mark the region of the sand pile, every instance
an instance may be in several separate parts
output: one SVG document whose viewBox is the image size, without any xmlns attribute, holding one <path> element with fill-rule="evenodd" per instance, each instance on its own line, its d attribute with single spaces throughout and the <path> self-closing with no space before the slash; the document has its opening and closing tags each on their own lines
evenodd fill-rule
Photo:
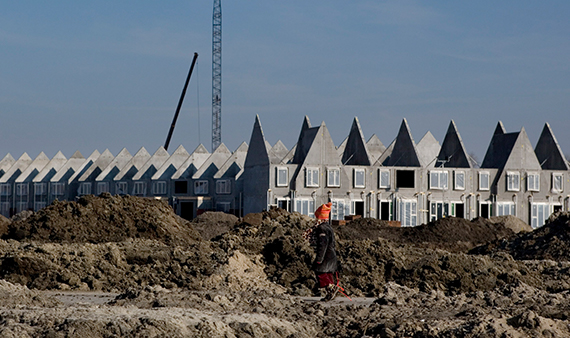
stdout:
<svg viewBox="0 0 570 338">
<path fill-rule="evenodd" d="M 209 240 L 222 234 L 228 231 L 235 225 L 238 219 L 235 215 L 228 214 L 221 212 L 215 212 L 207 211 L 196 217 L 192 222 L 192 226 L 195 230 L 199 232 L 201 236 L 204 240 Z"/>
</svg>

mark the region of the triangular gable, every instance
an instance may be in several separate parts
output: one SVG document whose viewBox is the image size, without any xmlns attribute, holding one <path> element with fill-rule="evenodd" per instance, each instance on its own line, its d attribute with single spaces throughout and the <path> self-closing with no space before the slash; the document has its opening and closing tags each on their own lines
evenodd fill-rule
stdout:
<svg viewBox="0 0 570 338">
<path fill-rule="evenodd" d="M 117 155 L 102 171 L 96 178 L 95 181 L 112 180 L 131 160 L 133 156 L 132 156 L 125 147 Z"/>
<path fill-rule="evenodd" d="M 453 120 L 450 123 L 440 151 L 437 157 L 436 167 L 445 166 L 443 167 L 462 168 L 473 168 L 472 164 L 466 151 L 460 135 Z"/>
<path fill-rule="evenodd" d="M 236 150 L 226 161 L 220 168 L 214 176 L 215 179 L 224 178 L 235 178 L 243 171 L 246 155 L 247 157 L 248 147 L 244 141 Z"/>
<path fill-rule="evenodd" d="M 123 166 L 120 170 L 119 173 L 114 176 L 113 180 L 116 181 L 132 179 L 132 177 L 138 173 L 139 169 L 143 167 L 148 161 L 152 157 L 144 147 L 141 147 L 134 156 L 130 159 L 128 163 Z"/>
<path fill-rule="evenodd" d="M 91 181 L 95 179 L 114 159 L 114 156 L 107 148 L 97 159 L 85 172 L 80 175 L 78 181 L 80 182 Z"/>
<path fill-rule="evenodd" d="M 314 138 L 319 127 L 311 127 L 311 125 L 308 116 L 305 116 L 301 130 L 298 140 L 296 144 L 296 151 L 294 156 L 291 162 L 294 164 L 299 164 L 303 163 L 312 144 Z"/>
<path fill-rule="evenodd" d="M 9 152 L 1 161 L 0 159 L 0 177 L 4 176 L 3 175 L 16 161 Z"/>
<path fill-rule="evenodd" d="M 138 171 L 131 180 L 139 180 L 142 178 L 151 178 L 166 161 L 170 156 L 163 146 L 160 146 L 151 157 Z"/>
<path fill-rule="evenodd" d="M 382 154 L 386 149 L 386 148 L 380 140 L 376 134 L 373 134 L 367 142 L 366 145 L 372 163 L 374 163 Z"/>
<path fill-rule="evenodd" d="M 209 157 L 211 155 L 204 145 L 200 144 L 177 170 L 175 174 L 172 177 L 172 179 L 178 179 L 191 178 L 192 176 L 202 165 Z"/>
<path fill-rule="evenodd" d="M 60 150 L 56 154 L 42 170 L 33 178 L 33 182 L 49 181 L 52 177 L 56 175 L 59 170 L 64 166 L 67 161 L 67 159 Z"/>
<path fill-rule="evenodd" d="M 337 152 L 339 157 L 342 158 L 348 139 L 348 135 L 341 143 L 337 148 Z"/>
<path fill-rule="evenodd" d="M 399 132 L 396 138 L 393 150 L 391 154 L 386 161 L 385 166 L 412 167 L 420 167 L 421 165 L 414 141 L 412 136 L 406 119 L 403 119 Z"/>
<path fill-rule="evenodd" d="M 511 169 L 540 170 L 541 168 L 540 163 L 537 158 L 531 143 L 526 132 L 524 126 L 519 133 L 505 164 L 504 169 Z"/>
<path fill-rule="evenodd" d="M 41 152 L 19 176 L 15 181 L 17 183 L 23 182 L 30 181 L 49 163 L 49 159 L 44 152 Z"/>
<path fill-rule="evenodd" d="M 506 162 L 519 135 L 519 132 L 510 133 L 506 133 L 503 125 L 501 121 L 499 121 L 494 131 L 493 135 L 480 168 L 497 168 L 502 169 Z"/>
<path fill-rule="evenodd" d="M 374 164 L 376 166 L 383 166 L 387 161 L 387 160 L 391 155 L 395 145 L 396 139 L 394 139 L 376 161 Z"/>
<path fill-rule="evenodd" d="M 83 156 L 79 151 L 76 151 L 67 161 L 56 173 L 51 179 L 50 177 L 50 182 L 65 182 L 69 180 L 75 173 L 85 166 L 87 160 Z M 92 157 L 95 153 L 97 157 L 100 155 L 98 151 L 95 151 Z"/>
<path fill-rule="evenodd" d="M 291 162 L 293 158 L 296 151 L 296 145 L 294 145 L 290 151 L 285 156 L 281 161 L 280 163 L 283 164 L 287 164 Z"/>
<path fill-rule="evenodd" d="M 344 165 L 363 165 L 367 166 L 371 164 L 371 162 L 361 128 L 357 117 L 355 117 L 352 124 L 343 154 L 341 161 Z"/>
<path fill-rule="evenodd" d="M 269 153 L 270 162 L 274 164 L 279 164 L 286 157 L 289 152 L 289 151 L 283 143 L 279 140 L 271 149 Z"/>
<path fill-rule="evenodd" d="M 0 179 L 0 183 L 6 183 L 12 180 L 16 180 L 20 175 L 32 162 L 32 160 L 27 153 L 21 154 L 21 156 L 5 173 Z"/>
<path fill-rule="evenodd" d="M 99 150 L 95 150 L 86 160 L 82 162 L 81 166 L 70 176 L 67 183 L 69 184 L 79 179 L 97 160 L 101 155 L 98 151 Z"/>
<path fill-rule="evenodd" d="M 219 147 L 215 150 L 192 177 L 193 179 L 208 178 L 212 178 L 215 174 L 227 160 L 232 154 L 225 145 L 224 143 L 221 143 Z"/>
<path fill-rule="evenodd" d="M 548 123 L 545 123 L 544 127 L 535 148 L 535 153 L 539 162 L 540 162 L 542 169 L 547 170 L 570 170 L 568 163 Z"/>
<path fill-rule="evenodd" d="M 249 144 L 249 147 L 245 162 L 245 167 L 262 166 L 267 166 L 270 162 L 269 155 L 267 151 L 266 143 L 261 124 L 260 119 L 258 114 L 256 116 Z"/>
<path fill-rule="evenodd" d="M 494 131 L 494 135 L 506 134 L 506 130 L 502 122 L 503 121 L 498 121 L 497 125 Z"/>
<path fill-rule="evenodd" d="M 170 179 L 176 172 L 179 167 L 187 160 L 190 155 L 181 144 L 173 153 L 164 164 L 160 167 L 158 171 L 153 175 L 152 180 L 165 179 Z"/>
<path fill-rule="evenodd" d="M 436 158 L 441 148 L 439 143 L 432 134 L 432 133 L 428 131 L 417 144 L 416 148 L 423 168 L 431 168 L 435 167 L 436 163 Z"/>
</svg>

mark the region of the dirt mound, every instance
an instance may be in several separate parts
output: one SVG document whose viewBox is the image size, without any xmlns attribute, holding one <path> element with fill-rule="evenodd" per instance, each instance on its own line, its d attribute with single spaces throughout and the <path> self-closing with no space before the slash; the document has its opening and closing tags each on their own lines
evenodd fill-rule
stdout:
<svg viewBox="0 0 570 338">
<path fill-rule="evenodd" d="M 53 298 L 41 294 L 40 292 L 29 289 L 25 286 L 14 284 L 4 280 L 0 280 L 0 303 L 2 307 L 11 308 L 26 306 L 31 306 L 52 307 L 60 305 L 62 303 Z"/>
<path fill-rule="evenodd" d="M 193 228 L 200 233 L 201 237 L 205 240 L 209 240 L 222 234 L 228 231 L 239 220 L 236 216 L 222 212 L 212 212 L 208 211 L 203 213 L 195 218 L 192 222 Z"/>
<path fill-rule="evenodd" d="M 570 212 L 560 212 L 550 216 L 545 225 L 529 233 L 520 233 L 507 239 L 497 240 L 471 250 L 470 253 L 475 254 L 485 254 L 487 255 L 499 252 L 506 252 L 518 260 L 541 260 L 570 261 Z"/>
<path fill-rule="evenodd" d="M 7 218 L 2 215 L 0 215 L 0 237 L 7 233 L 8 233 L 8 227 L 11 221 Z"/>
<path fill-rule="evenodd" d="M 130 238 L 156 239 L 166 243 L 183 245 L 193 243 L 201 238 L 188 222 L 175 215 L 171 207 L 162 201 L 131 196 L 113 196 L 109 194 L 103 194 L 98 197 L 91 195 L 83 196 L 76 202 L 62 202 L 56 201 L 49 206 L 23 219 L 14 220 L 8 227 L 8 233 L 2 237 L 8 239 L 73 243 L 93 243 L 120 242 Z"/>
</svg>

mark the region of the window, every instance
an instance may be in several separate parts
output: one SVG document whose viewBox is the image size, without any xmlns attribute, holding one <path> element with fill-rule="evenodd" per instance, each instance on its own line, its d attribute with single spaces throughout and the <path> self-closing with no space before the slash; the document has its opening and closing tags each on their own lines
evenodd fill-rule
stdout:
<svg viewBox="0 0 570 338">
<path fill-rule="evenodd" d="M 354 188 L 365 188 L 365 169 L 354 169 Z"/>
<path fill-rule="evenodd" d="M 296 211 L 302 214 L 309 216 L 314 217 L 314 200 L 310 199 L 297 199 L 295 203 L 296 203 Z"/>
<path fill-rule="evenodd" d="M 116 194 L 121 195 L 127 194 L 128 189 L 127 182 L 117 182 L 115 187 L 116 189 Z"/>
<path fill-rule="evenodd" d="M 446 171 L 430 171 L 430 189 L 439 189 L 444 190 L 448 188 L 448 172 Z"/>
<path fill-rule="evenodd" d="M 489 172 L 479 172 L 479 190 L 485 191 L 490 189 L 490 179 L 489 181 L 490 176 Z"/>
<path fill-rule="evenodd" d="M 17 202 L 16 204 L 17 212 L 20 212 L 28 209 L 28 202 Z"/>
<path fill-rule="evenodd" d="M 8 217 L 10 216 L 10 202 L 1 202 L 0 205 L 0 213 L 5 216 Z"/>
<path fill-rule="evenodd" d="M 146 194 L 146 182 L 135 182 L 134 184 L 133 191 L 133 195 L 145 196 Z"/>
<path fill-rule="evenodd" d="M 205 180 L 194 181 L 194 192 L 197 196 L 198 195 L 208 194 L 208 182 L 209 181 Z"/>
<path fill-rule="evenodd" d="M 561 173 L 553 173 L 552 176 L 552 192 L 562 192 L 563 190 L 563 174 Z"/>
<path fill-rule="evenodd" d="M 16 185 L 16 195 L 19 196 L 27 196 L 28 194 L 28 183 L 19 183 L 17 184 Z"/>
<path fill-rule="evenodd" d="M 465 172 L 461 171 L 455 171 L 454 174 L 454 189 L 457 190 L 465 190 Z"/>
<path fill-rule="evenodd" d="M 519 191 L 520 189 L 520 176 L 519 172 L 507 172 L 506 180 L 507 182 L 507 191 Z"/>
<path fill-rule="evenodd" d="M 52 187 L 51 194 L 54 196 L 60 196 L 64 195 L 65 189 L 65 183 L 61 183 L 57 182 L 59 183 L 52 183 Z"/>
<path fill-rule="evenodd" d="M 531 224 L 532 228 L 535 229 L 544 225 L 546 220 L 550 215 L 550 209 L 548 204 L 544 203 L 533 203 L 532 205 Z"/>
<path fill-rule="evenodd" d="M 3 196 L 11 196 L 11 185 L 9 184 L 1 184 L 0 187 L 0 195 Z"/>
<path fill-rule="evenodd" d="M 97 194 L 99 195 L 103 193 L 108 193 L 109 191 L 109 186 L 108 182 L 98 182 L 97 185 Z"/>
<path fill-rule="evenodd" d="M 86 195 L 91 194 L 91 182 L 82 182 L 84 183 L 80 183 L 78 191 L 79 196 L 80 195 Z"/>
<path fill-rule="evenodd" d="M 379 170 L 379 188 L 390 188 L 390 171 L 388 170 Z"/>
<path fill-rule="evenodd" d="M 415 186 L 415 172 L 412 170 L 397 170 L 396 173 L 396 188 L 414 188 Z"/>
<path fill-rule="evenodd" d="M 331 168 L 327 169 L 327 187 L 340 187 L 340 169 L 338 168 Z"/>
<path fill-rule="evenodd" d="M 306 186 L 309 187 L 318 187 L 319 185 L 319 169 L 317 168 L 307 168 L 306 171 Z"/>
<path fill-rule="evenodd" d="M 497 216 L 513 215 L 516 216 L 515 209 L 515 203 L 513 202 L 499 202 L 501 203 L 497 203 Z"/>
<path fill-rule="evenodd" d="M 187 181 L 175 181 L 175 187 L 174 185 L 175 193 L 176 194 L 187 194 L 188 192 L 188 186 Z"/>
<path fill-rule="evenodd" d="M 217 203 L 216 204 L 216 211 L 219 211 L 227 213 L 230 211 L 230 202 L 219 202 Z"/>
<path fill-rule="evenodd" d="M 165 181 L 155 181 L 157 182 L 153 182 L 153 195 L 164 195 L 166 194 L 167 186 L 167 182 Z"/>
<path fill-rule="evenodd" d="M 346 203 L 344 199 L 334 199 L 330 202 L 332 203 L 331 212 L 331 219 L 336 220 L 344 220 L 344 216 L 350 214 L 350 204 Z"/>
<path fill-rule="evenodd" d="M 400 210 L 399 214 L 400 218 L 401 226 L 417 226 L 417 202 L 414 200 L 401 200 L 400 205 Z"/>
<path fill-rule="evenodd" d="M 276 168 L 277 173 L 276 178 L 276 186 L 279 187 L 286 187 L 288 184 L 288 168 L 284 167 L 280 167 Z"/>
<path fill-rule="evenodd" d="M 528 173 L 527 176 L 527 191 L 539 191 L 540 189 L 540 177 L 538 173 Z"/>
<path fill-rule="evenodd" d="M 216 181 L 216 194 L 230 194 L 231 192 L 231 181 L 227 179 L 223 179 L 225 180 L 220 180 Z"/>
<path fill-rule="evenodd" d="M 46 207 L 46 202 L 34 202 L 34 211 L 37 211 L 42 209 Z"/>
<path fill-rule="evenodd" d="M 45 195 L 46 191 L 46 183 L 34 183 L 34 192 L 36 196 L 41 195 Z"/>
</svg>

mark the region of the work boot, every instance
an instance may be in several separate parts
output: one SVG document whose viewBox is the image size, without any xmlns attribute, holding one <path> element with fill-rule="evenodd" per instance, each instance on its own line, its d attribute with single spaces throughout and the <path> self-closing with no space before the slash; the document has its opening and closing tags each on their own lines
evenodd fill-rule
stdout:
<svg viewBox="0 0 570 338">
<path fill-rule="evenodd" d="M 325 289 L 326 294 L 324 298 L 321 299 L 321 301 L 326 301 L 324 302 L 331 301 L 338 295 L 338 293 L 339 290 L 337 286 L 333 284 L 329 284 Z"/>
</svg>

